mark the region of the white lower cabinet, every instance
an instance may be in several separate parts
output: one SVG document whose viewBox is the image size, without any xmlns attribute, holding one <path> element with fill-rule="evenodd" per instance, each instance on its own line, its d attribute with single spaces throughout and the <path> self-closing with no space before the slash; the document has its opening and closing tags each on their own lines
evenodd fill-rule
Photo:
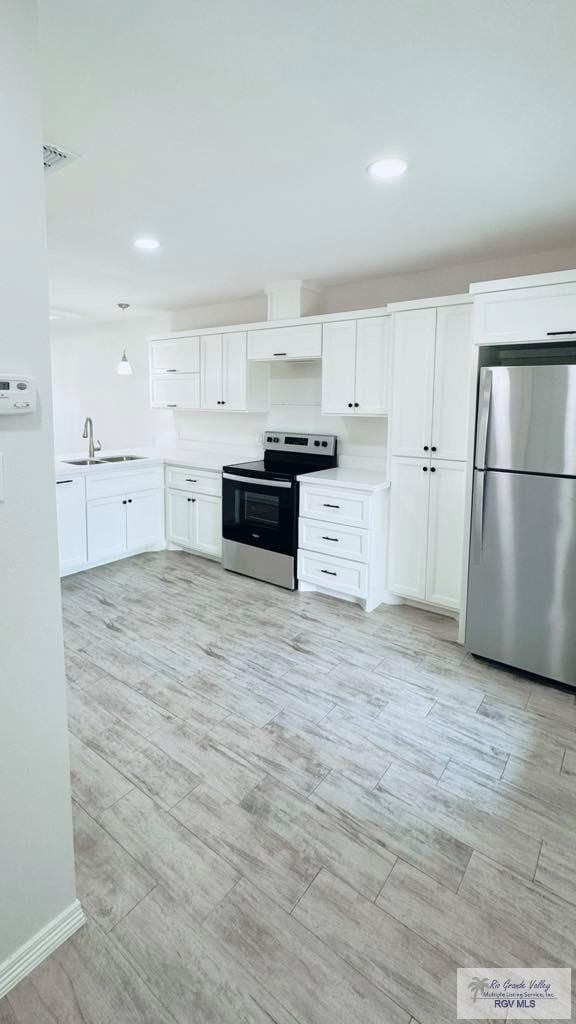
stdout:
<svg viewBox="0 0 576 1024">
<path fill-rule="evenodd" d="M 163 536 L 162 497 L 161 490 L 117 495 L 90 500 L 87 506 L 88 561 L 92 563 L 113 560 L 125 554 L 161 544 Z"/>
<path fill-rule="evenodd" d="M 426 565 L 426 601 L 456 610 L 460 609 L 463 547 L 464 537 L 466 464 L 459 461 L 433 461 L 430 468 L 430 491 L 428 529 L 428 545 Z"/>
<path fill-rule="evenodd" d="M 460 609 L 462 562 L 464 533 L 466 462 L 395 457 L 391 461 L 391 496 L 388 586 L 393 593 L 410 599 L 424 601 L 455 610 Z"/>
<path fill-rule="evenodd" d="M 298 569 L 298 585 L 301 590 L 317 590 L 342 598 L 361 602 L 366 611 L 371 611 L 384 601 L 392 600 L 386 591 L 386 547 L 388 520 L 388 485 L 380 483 L 343 485 L 343 476 L 333 483 L 305 481 L 300 484 Z"/>
<path fill-rule="evenodd" d="M 168 490 L 166 494 L 166 524 L 167 540 L 171 543 L 217 558 L 221 557 L 222 516 L 221 509 L 221 499 L 215 496 L 199 494 L 189 495 L 182 491 Z"/>
<path fill-rule="evenodd" d="M 162 492 L 152 491 L 138 494 L 129 495 L 127 499 L 126 533 L 127 551 L 140 549 L 157 544 L 163 539 L 163 525 Z"/>
<path fill-rule="evenodd" d="M 390 528 L 388 586 L 391 591 L 405 597 L 421 600 L 425 600 L 428 509 L 429 501 L 429 459 L 396 457 L 391 459 Z"/>
<path fill-rule="evenodd" d="M 186 470 L 179 467 L 167 466 L 165 475 L 166 481 L 166 538 L 169 543 L 215 558 L 221 558 L 222 528 L 221 474 L 207 471 Z"/>
<path fill-rule="evenodd" d="M 87 507 L 88 557 L 89 562 L 101 562 L 115 559 L 126 551 L 126 508 L 124 503 L 125 499 L 118 496 L 90 500 Z"/>
<path fill-rule="evenodd" d="M 60 574 L 65 575 L 83 567 L 87 560 L 86 504 L 85 499 L 85 482 L 83 477 L 57 479 L 56 487 Z"/>
</svg>

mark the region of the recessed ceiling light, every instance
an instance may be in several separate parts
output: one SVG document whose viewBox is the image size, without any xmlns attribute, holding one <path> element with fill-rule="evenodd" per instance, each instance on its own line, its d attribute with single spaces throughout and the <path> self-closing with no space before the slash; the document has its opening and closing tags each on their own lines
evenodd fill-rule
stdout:
<svg viewBox="0 0 576 1024">
<path fill-rule="evenodd" d="M 377 160 L 369 164 L 367 168 L 367 173 L 372 177 L 379 179 L 390 179 L 398 177 L 404 174 L 407 168 L 406 161 L 398 157 L 385 157 Z"/>
<path fill-rule="evenodd" d="M 157 239 L 149 237 L 142 237 L 134 240 L 134 247 L 143 250 L 150 251 L 158 249 L 160 247 L 160 243 Z"/>
</svg>

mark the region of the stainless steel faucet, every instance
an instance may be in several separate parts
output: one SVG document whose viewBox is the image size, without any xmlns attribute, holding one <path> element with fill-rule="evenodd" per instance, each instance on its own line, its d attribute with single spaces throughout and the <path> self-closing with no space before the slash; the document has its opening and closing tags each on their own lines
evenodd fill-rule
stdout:
<svg viewBox="0 0 576 1024">
<path fill-rule="evenodd" d="M 85 421 L 82 437 L 89 440 L 89 448 L 88 455 L 89 459 L 94 459 L 96 451 L 100 451 L 102 446 L 100 441 L 98 440 L 94 443 L 93 430 L 93 422 L 91 417 L 87 417 Z"/>
</svg>

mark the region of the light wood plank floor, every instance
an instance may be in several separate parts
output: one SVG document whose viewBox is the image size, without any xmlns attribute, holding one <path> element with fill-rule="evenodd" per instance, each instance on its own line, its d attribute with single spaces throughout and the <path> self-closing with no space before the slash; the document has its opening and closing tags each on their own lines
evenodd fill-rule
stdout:
<svg viewBox="0 0 576 1024">
<path fill-rule="evenodd" d="M 442 1024 L 455 1021 L 456 966 L 573 966 L 576 962 L 576 703 L 573 695 L 463 655 L 452 620 L 405 607 L 384 607 L 368 616 L 354 606 L 310 594 L 294 594 L 223 572 L 219 565 L 184 553 L 146 554 L 63 581 L 78 890 L 90 922 L 0 1003 L 1 1024 L 351 1024 Z"/>
</svg>

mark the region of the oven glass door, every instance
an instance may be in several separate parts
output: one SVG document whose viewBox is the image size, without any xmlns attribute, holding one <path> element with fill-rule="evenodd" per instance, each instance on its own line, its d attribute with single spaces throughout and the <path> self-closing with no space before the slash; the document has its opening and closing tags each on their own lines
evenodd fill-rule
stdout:
<svg viewBox="0 0 576 1024">
<path fill-rule="evenodd" d="M 296 503 L 297 485 L 283 481 L 276 484 L 272 481 L 259 482 L 256 478 L 230 479 L 225 474 L 223 480 L 223 535 L 226 539 L 286 554 L 294 554 L 296 539 Z"/>
</svg>

